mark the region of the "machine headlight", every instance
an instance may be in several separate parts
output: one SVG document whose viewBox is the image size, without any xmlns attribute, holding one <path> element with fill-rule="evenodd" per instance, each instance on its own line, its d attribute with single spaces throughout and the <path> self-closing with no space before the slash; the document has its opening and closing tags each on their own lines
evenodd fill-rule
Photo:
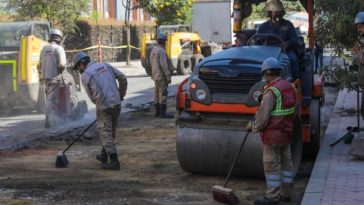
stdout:
<svg viewBox="0 0 364 205">
<path fill-rule="evenodd" d="M 206 91 L 202 89 L 197 89 L 196 91 L 196 95 L 197 99 L 201 100 L 205 100 L 205 99 L 207 95 Z"/>
</svg>

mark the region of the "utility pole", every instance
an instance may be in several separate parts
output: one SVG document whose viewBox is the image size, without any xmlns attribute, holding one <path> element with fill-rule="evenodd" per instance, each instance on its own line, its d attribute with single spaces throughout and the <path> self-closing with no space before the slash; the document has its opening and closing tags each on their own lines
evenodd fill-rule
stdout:
<svg viewBox="0 0 364 205">
<path fill-rule="evenodd" d="M 130 14 L 131 0 L 126 0 L 125 11 L 125 21 L 126 37 L 127 49 L 126 64 L 129 65 L 130 65 L 131 48 L 130 47 Z"/>
</svg>

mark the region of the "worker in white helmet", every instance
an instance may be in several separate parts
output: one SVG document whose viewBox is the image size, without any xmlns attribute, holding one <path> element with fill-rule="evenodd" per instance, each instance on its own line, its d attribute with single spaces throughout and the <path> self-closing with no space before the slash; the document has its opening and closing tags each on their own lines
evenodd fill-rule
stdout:
<svg viewBox="0 0 364 205">
<path fill-rule="evenodd" d="M 270 57 L 263 62 L 261 72 L 262 76 L 267 82 L 259 108 L 255 115 L 255 119 L 251 125 L 250 129 L 254 132 L 260 132 L 263 145 L 263 164 L 267 186 L 266 194 L 262 198 L 255 200 L 255 205 L 272 205 L 279 204 L 279 201 L 291 201 L 291 195 L 294 175 L 291 154 L 290 145 L 292 141 L 292 136 L 296 111 L 296 99 L 295 90 L 290 82 L 281 78 L 281 74 L 282 68 L 279 62 L 276 58 Z"/>
<path fill-rule="evenodd" d="M 63 72 L 67 63 L 66 56 L 64 49 L 61 45 L 63 38 L 62 32 L 57 29 L 51 29 L 50 35 L 49 44 L 43 47 L 40 54 L 40 59 L 38 67 L 40 76 L 40 82 L 46 97 L 45 122 L 45 127 L 48 128 L 57 124 L 57 118 L 62 114 L 57 112 L 58 108 L 59 96 L 59 86 L 63 86 L 62 72 Z"/>
</svg>

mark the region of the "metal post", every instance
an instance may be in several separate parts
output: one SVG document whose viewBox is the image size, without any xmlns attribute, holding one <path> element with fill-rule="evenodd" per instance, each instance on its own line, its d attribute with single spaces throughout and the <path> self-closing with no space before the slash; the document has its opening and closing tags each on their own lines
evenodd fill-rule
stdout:
<svg viewBox="0 0 364 205">
<path fill-rule="evenodd" d="M 309 26 L 308 30 L 309 48 L 313 49 L 314 48 L 314 44 L 315 38 L 313 25 L 314 15 L 314 4 L 313 0 L 307 0 L 307 7 Z"/>
<path fill-rule="evenodd" d="M 98 37 L 98 62 L 101 63 L 102 61 L 102 57 L 101 42 L 100 37 Z"/>
<path fill-rule="evenodd" d="M 357 84 L 357 126 L 359 131 L 360 129 L 360 101 L 359 99 L 360 95 L 359 97 L 360 90 L 360 86 L 361 85 Z"/>
</svg>

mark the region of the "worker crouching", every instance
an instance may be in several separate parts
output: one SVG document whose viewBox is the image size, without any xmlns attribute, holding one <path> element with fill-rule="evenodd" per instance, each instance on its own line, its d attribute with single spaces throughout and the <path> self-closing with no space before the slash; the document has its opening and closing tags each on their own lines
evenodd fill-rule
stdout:
<svg viewBox="0 0 364 205">
<path fill-rule="evenodd" d="M 110 65 L 106 63 L 98 63 L 90 62 L 90 58 L 85 52 L 78 52 L 73 59 L 74 69 L 79 71 L 82 74 L 81 79 L 83 85 L 91 101 L 96 105 L 97 125 L 99 131 L 100 139 L 102 143 L 102 152 L 95 158 L 101 162 L 101 168 L 109 170 L 120 170 L 120 163 L 118 159 L 116 146 L 114 141 L 118 119 L 121 109 L 121 102 L 124 98 L 127 88 L 127 78 L 123 73 Z M 118 85 L 116 82 L 117 79 Z"/>
<path fill-rule="evenodd" d="M 294 177 L 290 146 L 292 139 L 295 115 L 296 100 L 295 89 L 290 83 L 280 77 L 281 71 L 282 69 L 277 59 L 270 57 L 263 62 L 261 73 L 268 84 L 265 88 L 261 103 L 258 110 L 255 115 L 255 119 L 252 125 L 253 132 L 260 132 L 263 144 L 263 164 L 267 186 L 267 190 L 265 196 L 255 201 L 255 205 L 279 204 L 279 201 L 291 201 L 291 194 Z"/>
</svg>

